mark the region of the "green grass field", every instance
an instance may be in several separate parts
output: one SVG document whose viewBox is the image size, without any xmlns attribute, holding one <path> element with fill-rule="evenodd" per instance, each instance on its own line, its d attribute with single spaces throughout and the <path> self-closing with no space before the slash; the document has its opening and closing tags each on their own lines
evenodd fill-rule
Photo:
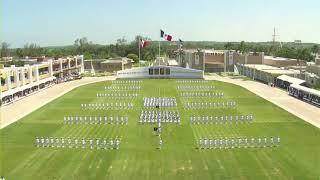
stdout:
<svg viewBox="0 0 320 180">
<path fill-rule="evenodd" d="M 115 111 L 115 110 L 81 111 L 80 104 L 94 102 L 128 102 L 129 100 L 115 100 L 96 98 L 96 92 L 104 92 L 104 86 L 111 85 L 111 81 L 88 85 L 78 88 L 57 99 L 15 123 L 5 128 L 0 131 L 0 158 L 1 162 L 0 174 L 10 180 L 47 179 L 83 180 L 88 179 L 133 179 L 140 180 L 145 179 L 158 180 L 199 179 L 273 179 L 320 179 L 320 130 L 267 101 L 240 87 L 220 82 L 211 81 L 210 83 L 201 85 L 215 85 L 217 91 L 225 92 L 225 98 L 220 100 L 232 99 L 237 101 L 238 105 L 237 109 L 221 109 L 185 110 L 182 103 L 186 101 L 186 98 L 180 98 L 176 86 L 176 80 L 144 80 L 138 98 L 132 100 L 134 104 L 134 110 Z M 162 135 L 164 146 L 162 150 L 158 150 L 158 139 L 153 130 L 154 125 L 138 125 L 138 118 L 142 109 L 142 97 L 155 97 L 156 96 L 176 97 L 178 101 L 178 107 L 173 109 L 178 110 L 182 117 L 182 125 L 163 125 Z M 59 148 L 40 148 L 34 147 L 35 136 L 92 137 L 109 138 L 118 136 L 122 138 L 120 151 Z M 218 137 L 259 136 L 275 136 L 280 135 L 282 141 L 280 147 L 268 148 L 245 148 L 229 150 L 200 150 L 196 148 L 196 140 L 200 137 L 207 137 L 210 135 Z M 68 115 L 129 115 L 129 126 L 102 125 L 63 125 L 63 116 Z M 237 115 L 250 113 L 255 116 L 255 123 L 248 125 L 189 125 L 189 115 Z M 197 99 L 193 101 L 216 101 L 220 99 Z"/>
</svg>

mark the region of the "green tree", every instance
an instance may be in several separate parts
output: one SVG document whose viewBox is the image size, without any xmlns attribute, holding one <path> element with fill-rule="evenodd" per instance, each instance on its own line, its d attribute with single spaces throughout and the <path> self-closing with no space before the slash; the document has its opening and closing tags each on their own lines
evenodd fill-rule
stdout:
<svg viewBox="0 0 320 180">
<path fill-rule="evenodd" d="M 132 59 L 134 62 L 135 63 L 139 63 L 139 58 L 136 54 L 130 53 L 132 54 L 128 54 L 127 57 L 128 58 Z"/>
<path fill-rule="evenodd" d="M 311 49 L 312 53 L 316 54 L 319 53 L 320 48 L 319 47 L 319 46 L 315 44 L 316 45 L 313 45 Z"/>
<path fill-rule="evenodd" d="M 11 54 L 10 53 L 9 47 L 10 47 L 9 43 L 5 42 L 2 42 L 1 44 L 0 57 L 7 57 Z"/>
</svg>

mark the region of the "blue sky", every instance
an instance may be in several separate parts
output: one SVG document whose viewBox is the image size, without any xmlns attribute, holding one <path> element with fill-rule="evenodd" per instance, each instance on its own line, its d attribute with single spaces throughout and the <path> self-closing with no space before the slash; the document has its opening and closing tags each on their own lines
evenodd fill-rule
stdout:
<svg viewBox="0 0 320 180">
<path fill-rule="evenodd" d="M 272 39 L 273 27 L 277 29 L 281 41 L 292 41 L 299 38 L 304 42 L 315 42 L 320 43 L 320 0 L 231 0 L 227 1 L 217 0 L 156 0 L 82 0 L 0 0 L 1 5 L 1 17 L 0 41 L 10 42 L 11 47 L 20 47 L 29 42 L 40 44 L 41 46 L 73 44 L 74 40 L 79 37 L 85 37 L 96 43 L 107 44 L 114 43 L 118 38 L 124 37 L 131 41 L 135 35 L 140 34 L 156 40 L 159 38 L 159 32 L 160 28 L 171 34 L 184 40 L 236 41 L 268 41 Z"/>
</svg>

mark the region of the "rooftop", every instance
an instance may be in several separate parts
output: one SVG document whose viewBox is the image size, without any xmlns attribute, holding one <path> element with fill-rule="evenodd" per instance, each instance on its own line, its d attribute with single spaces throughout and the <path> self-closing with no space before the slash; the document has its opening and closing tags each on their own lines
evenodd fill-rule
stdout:
<svg viewBox="0 0 320 180">
<path fill-rule="evenodd" d="M 261 71 L 272 74 L 300 74 L 300 71 L 299 70 L 289 69 L 282 69 L 280 68 L 267 65 L 257 64 L 245 64 L 244 66 L 255 69 Z"/>
</svg>

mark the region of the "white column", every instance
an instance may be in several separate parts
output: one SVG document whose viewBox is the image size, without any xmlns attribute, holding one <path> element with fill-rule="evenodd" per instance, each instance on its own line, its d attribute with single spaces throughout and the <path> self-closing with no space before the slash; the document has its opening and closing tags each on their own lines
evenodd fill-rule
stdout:
<svg viewBox="0 0 320 180">
<path fill-rule="evenodd" d="M 81 60 L 80 64 L 81 62 L 80 67 L 81 65 L 80 73 L 84 73 L 84 56 L 82 55 L 80 55 L 80 60 Z"/>
<path fill-rule="evenodd" d="M 16 68 L 14 68 L 13 72 L 14 70 L 14 82 L 17 88 L 18 86 L 19 88 L 19 81 L 18 83 L 19 79 L 19 76 L 18 78 L 19 74 L 18 69 Z"/>
<path fill-rule="evenodd" d="M 39 66 L 37 65 L 35 65 L 35 71 L 36 81 L 39 81 Z"/>
<path fill-rule="evenodd" d="M 28 68 L 28 75 L 29 83 L 32 83 L 33 81 L 32 70 L 32 66 L 27 66 Z"/>
<path fill-rule="evenodd" d="M 60 72 L 63 72 L 63 59 L 59 59 L 60 67 Z"/>
<path fill-rule="evenodd" d="M 9 68 L 6 72 L 6 76 L 7 74 L 5 82 L 7 86 L 7 89 L 10 90 L 11 88 L 11 71 Z"/>
<path fill-rule="evenodd" d="M 78 65 L 77 64 L 78 60 L 77 56 L 74 57 L 75 61 L 75 66 L 77 69 Z"/>
<path fill-rule="evenodd" d="M 68 74 L 71 75 L 71 69 L 70 71 L 71 67 L 71 59 L 70 58 L 66 59 L 68 60 Z"/>
<path fill-rule="evenodd" d="M 25 85 L 25 67 L 22 67 L 21 70 L 21 74 L 22 86 Z"/>
<path fill-rule="evenodd" d="M 224 53 L 224 72 L 226 72 L 227 60 L 226 50 Z"/>
<path fill-rule="evenodd" d="M 52 77 L 53 75 L 53 62 L 50 58 L 50 60 L 48 60 L 48 66 L 49 76 Z"/>
</svg>

